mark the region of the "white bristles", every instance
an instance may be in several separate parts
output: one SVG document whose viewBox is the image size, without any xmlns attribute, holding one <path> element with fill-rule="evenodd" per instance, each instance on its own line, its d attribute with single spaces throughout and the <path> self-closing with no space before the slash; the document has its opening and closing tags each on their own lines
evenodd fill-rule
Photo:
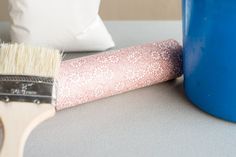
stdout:
<svg viewBox="0 0 236 157">
<path fill-rule="evenodd" d="M 33 76 L 52 77 L 56 77 L 55 75 L 58 73 L 62 57 L 62 55 L 59 50 L 54 49 L 50 49 L 38 47 L 34 47 L 22 44 L 1 44 L 0 51 L 0 75 L 26 75 Z"/>
</svg>

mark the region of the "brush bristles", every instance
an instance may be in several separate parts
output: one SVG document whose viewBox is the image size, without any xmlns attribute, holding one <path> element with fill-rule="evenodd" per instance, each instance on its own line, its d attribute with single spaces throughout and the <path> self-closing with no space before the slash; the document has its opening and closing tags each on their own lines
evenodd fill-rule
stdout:
<svg viewBox="0 0 236 157">
<path fill-rule="evenodd" d="M 50 49 L 38 47 L 34 47 L 22 44 L 1 44 L 0 51 L 0 74 L 3 75 L 23 75 L 36 76 L 47 77 L 51 77 L 55 78 L 59 70 L 60 65 L 62 57 L 62 55 L 59 50 L 54 49 Z"/>
</svg>

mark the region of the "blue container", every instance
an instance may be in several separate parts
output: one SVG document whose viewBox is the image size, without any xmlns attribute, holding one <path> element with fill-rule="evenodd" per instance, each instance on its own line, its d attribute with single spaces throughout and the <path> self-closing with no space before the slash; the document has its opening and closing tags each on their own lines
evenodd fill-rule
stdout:
<svg viewBox="0 0 236 157">
<path fill-rule="evenodd" d="M 183 0 L 183 32 L 184 40 L 183 38 L 184 48 L 184 73 L 185 77 L 184 86 L 187 97 L 196 105 L 203 110 L 217 117 L 230 121 L 236 122 L 236 0 Z"/>
</svg>

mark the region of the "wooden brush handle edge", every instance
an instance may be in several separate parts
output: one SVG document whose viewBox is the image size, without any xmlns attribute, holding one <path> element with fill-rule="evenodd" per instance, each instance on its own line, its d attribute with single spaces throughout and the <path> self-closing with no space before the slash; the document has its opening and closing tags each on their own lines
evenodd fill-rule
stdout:
<svg viewBox="0 0 236 157">
<path fill-rule="evenodd" d="M 38 125 L 44 121 L 54 116 L 55 114 L 55 107 L 50 104 L 35 104 L 31 103 L 13 102 L 8 103 L 0 102 L 0 118 L 3 124 L 4 133 L 3 138 L 4 139 L 2 148 L 0 152 L 0 157 L 23 157 L 25 143 L 32 130 Z"/>
</svg>

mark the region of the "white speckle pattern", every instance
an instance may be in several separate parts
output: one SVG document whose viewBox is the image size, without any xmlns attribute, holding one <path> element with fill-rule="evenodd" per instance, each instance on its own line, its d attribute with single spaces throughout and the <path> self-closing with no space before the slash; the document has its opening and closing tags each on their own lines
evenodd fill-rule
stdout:
<svg viewBox="0 0 236 157">
<path fill-rule="evenodd" d="M 96 100 L 147 86 L 174 79 L 182 75 L 182 47 L 174 40 L 167 40 L 167 41 L 151 43 L 143 45 L 100 53 L 98 54 L 75 59 L 64 61 L 61 66 L 59 78 L 58 102 L 55 109 L 60 110 Z"/>
</svg>

